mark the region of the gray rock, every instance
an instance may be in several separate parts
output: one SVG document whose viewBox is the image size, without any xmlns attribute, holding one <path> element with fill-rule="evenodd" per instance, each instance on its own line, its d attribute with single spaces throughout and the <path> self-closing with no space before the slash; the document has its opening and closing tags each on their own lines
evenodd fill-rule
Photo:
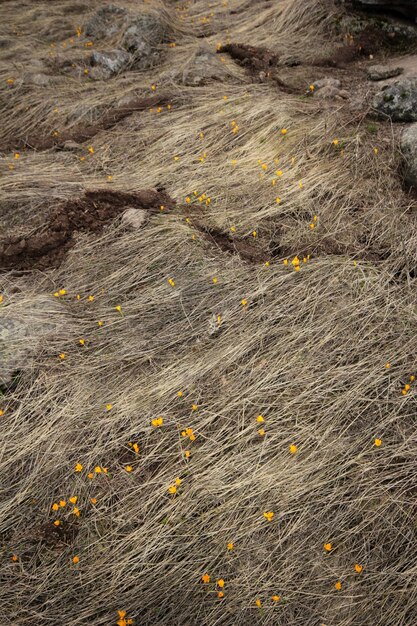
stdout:
<svg viewBox="0 0 417 626">
<path fill-rule="evenodd" d="M 101 67 L 97 66 L 92 68 L 89 71 L 89 78 L 96 81 L 103 81 L 108 80 L 111 76 L 111 75 L 108 71 Z"/>
<path fill-rule="evenodd" d="M 122 224 L 131 229 L 136 230 L 142 227 L 146 221 L 147 215 L 146 211 L 141 209 L 129 208 L 123 213 L 122 220 Z"/>
<path fill-rule="evenodd" d="M 417 188 L 417 122 L 404 129 L 400 142 L 401 151 L 404 158 L 404 173 L 406 182 L 410 185 Z"/>
<path fill-rule="evenodd" d="M 164 40 L 166 32 L 166 26 L 156 12 L 145 12 L 138 15 L 130 13 L 124 8 L 110 4 L 104 6 L 91 16 L 85 27 L 85 34 L 94 39 L 102 39 L 109 38 L 117 34 L 121 37 L 123 49 L 131 54 L 136 67 L 140 69 L 149 69 L 159 61 L 160 55 L 158 47 Z M 103 77 L 103 72 L 96 71 L 92 73 L 92 78 Z M 109 69 L 102 67 L 104 62 L 100 61 L 101 69 Z M 115 73 L 121 70 L 111 71 Z"/>
<path fill-rule="evenodd" d="M 361 8 L 376 9 L 379 11 L 394 11 L 410 19 L 414 19 L 417 18 L 417 0 L 390 0 L 390 3 L 386 0 L 353 0 L 353 4 Z"/>
<path fill-rule="evenodd" d="M 144 13 L 133 20 L 125 31 L 123 38 L 123 47 L 134 56 L 135 66 L 141 69 L 149 69 L 159 60 L 160 54 L 157 46 L 163 42 L 165 35 L 165 28 L 159 18 L 155 15 L 151 13 Z"/>
<path fill-rule="evenodd" d="M 131 55 L 127 52 L 123 50 L 116 50 L 118 49 L 104 52 L 93 52 L 90 58 L 90 62 L 93 68 L 98 68 L 102 70 L 102 74 L 107 77 L 110 77 L 118 73 L 124 69 L 127 68 L 132 59 Z M 90 77 L 95 77 L 94 73 L 90 73 Z"/>
<path fill-rule="evenodd" d="M 21 304 L 0 307 L 0 386 L 10 384 L 16 372 L 25 370 L 31 367 L 30 356 L 57 330 L 62 327 L 65 319 L 61 305 L 58 301 L 54 302 L 51 296 L 39 296 L 32 300 L 28 300 Z"/>
<path fill-rule="evenodd" d="M 375 95 L 372 102 L 373 107 L 381 117 L 386 116 L 390 117 L 393 121 L 406 122 L 412 122 L 417 121 L 417 77 L 408 79 L 404 78 L 403 80 L 397 81 L 393 84 L 386 87 Z"/>
<path fill-rule="evenodd" d="M 416 24 L 394 19 L 395 18 L 387 19 L 381 22 L 381 28 L 396 45 L 404 48 L 406 45 L 415 43 L 417 39 L 417 28 Z"/>
<path fill-rule="evenodd" d="M 213 80 L 222 81 L 225 77 L 226 73 L 218 55 L 206 48 L 201 48 L 186 66 L 179 77 L 183 84 L 189 86 L 197 86 L 205 84 Z"/>
<path fill-rule="evenodd" d="M 126 9 L 112 4 L 108 4 L 100 8 L 97 12 L 92 15 L 85 26 L 85 35 L 97 39 L 101 39 L 112 36 L 119 32 L 123 28 L 124 18 L 127 13 Z"/>
<path fill-rule="evenodd" d="M 218 320 L 218 315 L 217 315 L 213 313 L 209 319 L 208 322 L 208 334 L 211 338 L 219 334 L 223 329 L 223 325 L 219 325 Z"/>
<path fill-rule="evenodd" d="M 314 81 L 313 85 L 315 89 L 313 93 L 314 97 L 322 99 L 335 100 L 342 101 L 346 99 L 349 99 L 350 95 L 346 90 L 340 89 L 341 84 L 340 80 L 336 79 L 332 77 L 324 77 L 324 78 Z"/>
<path fill-rule="evenodd" d="M 391 67 L 380 65 L 375 65 L 367 68 L 367 75 L 369 80 L 376 81 L 384 80 L 393 77 L 397 76 L 403 73 L 403 67 Z"/>
<path fill-rule="evenodd" d="M 315 97 L 322 99 L 344 100 L 349 98 L 349 94 L 347 91 L 339 89 L 330 85 L 328 85 L 323 87 L 316 92 Z"/>
<path fill-rule="evenodd" d="M 339 33 L 344 34 L 347 32 L 355 36 L 368 32 L 370 28 L 376 31 L 380 31 L 382 39 L 388 38 L 391 43 L 395 46 L 405 47 L 416 42 L 417 38 L 417 28 L 416 24 L 389 15 L 385 15 L 381 13 L 371 15 L 345 13 L 338 22 Z"/>
</svg>

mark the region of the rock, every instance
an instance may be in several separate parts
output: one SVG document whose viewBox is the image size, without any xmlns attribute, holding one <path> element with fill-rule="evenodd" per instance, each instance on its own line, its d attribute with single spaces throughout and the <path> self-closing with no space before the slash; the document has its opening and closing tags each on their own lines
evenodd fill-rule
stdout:
<svg viewBox="0 0 417 626">
<path fill-rule="evenodd" d="M 217 315 L 213 313 L 209 319 L 208 322 L 208 327 L 207 331 L 209 336 L 213 337 L 219 334 L 224 329 L 224 325 L 219 325 L 218 319 L 218 315 Z"/>
<path fill-rule="evenodd" d="M 47 341 L 48 337 L 63 325 L 65 320 L 64 314 L 60 303 L 50 296 L 39 296 L 32 300 L 26 300 L 21 304 L 12 305 L 2 308 L 0 314 L 0 386 L 7 386 L 12 382 L 15 374 L 31 367 L 30 356 L 43 344 Z"/>
<path fill-rule="evenodd" d="M 331 77 L 324 77 L 324 78 L 317 80 L 313 83 L 315 89 L 313 93 L 315 97 L 323 99 L 332 99 L 341 100 L 348 99 L 351 95 L 345 90 L 339 88 L 341 84 L 339 80 Z"/>
<path fill-rule="evenodd" d="M 105 52 L 93 52 L 90 58 L 90 62 L 94 69 L 98 69 L 102 70 L 102 75 L 108 77 L 108 78 L 120 72 L 128 66 L 132 59 L 131 55 L 127 52 L 123 50 L 116 50 L 118 49 Z M 90 77 L 95 78 L 95 72 L 90 72 Z"/>
<path fill-rule="evenodd" d="M 136 230 L 142 227 L 146 220 L 147 214 L 145 210 L 141 209 L 129 208 L 123 213 L 122 218 L 122 224 L 131 229 Z"/>
<path fill-rule="evenodd" d="M 382 47 L 398 48 L 403 52 L 410 44 L 414 44 L 417 39 L 417 25 L 391 15 L 377 14 L 370 15 L 345 13 L 338 22 L 338 26 L 340 34 L 344 34 L 349 33 L 367 49 L 371 52 L 376 51 Z"/>
<path fill-rule="evenodd" d="M 226 74 L 225 70 L 218 56 L 207 48 L 200 48 L 181 73 L 180 79 L 183 84 L 189 86 L 200 86 L 212 80 L 216 80 L 220 81 L 224 79 Z"/>
<path fill-rule="evenodd" d="M 361 8 L 378 10 L 379 11 L 387 11 L 391 12 L 394 11 L 410 19 L 414 19 L 417 18 L 417 0 L 390 0 L 390 3 L 386 0 L 353 0 L 353 5 Z"/>
<path fill-rule="evenodd" d="M 133 20 L 125 31 L 123 38 L 123 47 L 133 55 L 136 67 L 140 69 L 149 69 L 159 60 L 160 54 L 157 46 L 163 42 L 165 35 L 165 28 L 159 18 L 154 13 L 144 13 Z"/>
<path fill-rule="evenodd" d="M 101 39 L 113 36 L 123 28 L 124 20 L 127 13 L 126 9 L 112 4 L 108 4 L 100 8 L 97 12 L 92 15 L 85 26 L 85 32 L 86 36 L 96 39 Z"/>
<path fill-rule="evenodd" d="M 111 75 L 108 71 L 101 67 L 97 66 L 92 68 L 89 71 L 89 78 L 95 81 L 103 81 L 108 80 L 111 76 Z"/>
<path fill-rule="evenodd" d="M 338 89 L 329 85 L 322 88 L 316 92 L 315 97 L 323 99 L 332 99 L 343 100 L 349 98 L 349 94 L 347 91 Z"/>
<path fill-rule="evenodd" d="M 384 80 L 393 77 L 400 75 L 403 71 L 403 67 L 392 67 L 380 65 L 375 65 L 367 68 L 367 75 L 369 80 L 376 81 Z"/>
<path fill-rule="evenodd" d="M 417 122 L 404 129 L 400 142 L 400 146 L 404 159 L 404 174 L 406 182 L 410 185 L 417 188 Z"/>
<path fill-rule="evenodd" d="M 394 45 L 403 49 L 409 45 L 415 43 L 417 39 L 417 26 L 412 23 L 407 23 L 401 20 L 397 20 L 392 18 L 388 18 L 381 22 L 381 29 L 387 36 Z"/>
<path fill-rule="evenodd" d="M 385 87 L 375 95 L 372 102 L 372 106 L 380 116 L 389 116 L 393 121 L 404 122 L 412 122 L 417 121 L 417 76 L 409 79 L 404 79 L 397 81 L 391 85 Z"/>
<path fill-rule="evenodd" d="M 139 14 L 131 14 L 124 8 L 110 4 L 102 7 L 90 18 L 85 27 L 85 34 L 94 39 L 104 39 L 119 34 L 124 50 L 131 54 L 136 67 L 140 69 L 149 69 L 160 59 L 160 52 L 156 47 L 164 41 L 166 26 L 156 12 L 146 12 Z M 103 66 L 104 62 L 102 58 L 97 65 L 107 72 L 111 71 Z M 93 72 L 92 78 L 103 77 L 103 72 Z M 114 57 L 106 65 L 113 65 Z M 117 52 L 118 59 L 122 58 L 119 50 Z M 121 70 L 110 70 L 115 73 Z M 117 51 L 113 50 L 111 56 Z M 110 54 L 105 51 L 104 55 Z"/>
</svg>

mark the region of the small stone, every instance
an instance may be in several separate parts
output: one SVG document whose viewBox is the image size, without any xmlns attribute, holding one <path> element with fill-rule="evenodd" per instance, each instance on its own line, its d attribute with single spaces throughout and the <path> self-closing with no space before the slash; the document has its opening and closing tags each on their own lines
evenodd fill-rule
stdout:
<svg viewBox="0 0 417 626">
<path fill-rule="evenodd" d="M 111 75 L 108 71 L 101 67 L 92 67 L 89 71 L 89 75 L 88 73 L 89 78 L 95 81 L 101 81 L 108 80 L 111 76 Z"/>
<path fill-rule="evenodd" d="M 315 97 L 325 99 L 336 99 L 341 100 L 349 98 L 349 94 L 346 90 L 341 90 L 335 87 L 330 85 L 326 85 L 317 91 Z"/>
<path fill-rule="evenodd" d="M 95 13 L 91 16 L 84 29 L 87 36 L 96 39 L 101 39 L 113 36 L 115 34 L 120 31 L 123 25 L 123 20 L 127 12 L 125 8 L 116 6 L 117 5 L 109 4 L 102 7 Z"/>
<path fill-rule="evenodd" d="M 372 103 L 373 107 L 381 117 L 390 117 L 393 121 L 404 122 L 413 122 L 417 121 L 417 77 L 407 79 L 405 78 L 385 87 L 374 96 Z"/>
<path fill-rule="evenodd" d="M 380 65 L 374 65 L 367 68 L 368 79 L 374 81 L 384 80 L 393 77 L 400 75 L 403 71 L 403 67 L 392 67 Z"/>
<path fill-rule="evenodd" d="M 109 77 L 120 72 L 121 71 L 126 68 L 131 60 L 131 55 L 125 51 L 118 49 L 105 52 L 93 52 L 90 58 L 90 62 L 93 67 L 103 70 L 103 74 Z"/>
<path fill-rule="evenodd" d="M 146 220 L 147 215 L 146 211 L 141 209 L 129 208 L 123 213 L 122 220 L 122 224 L 129 228 L 133 230 L 137 230 L 143 226 Z"/>
<path fill-rule="evenodd" d="M 133 20 L 125 31 L 123 39 L 123 47 L 132 54 L 135 60 L 135 66 L 141 69 L 149 69 L 159 60 L 160 54 L 158 47 L 164 40 L 165 28 L 160 20 L 152 14 L 144 13 Z"/>
<path fill-rule="evenodd" d="M 210 49 L 203 47 L 196 52 L 196 53 L 188 63 L 179 77 L 183 84 L 189 86 L 200 86 L 216 80 L 220 81 L 225 78 L 226 72 L 217 54 L 213 53 Z"/>
</svg>

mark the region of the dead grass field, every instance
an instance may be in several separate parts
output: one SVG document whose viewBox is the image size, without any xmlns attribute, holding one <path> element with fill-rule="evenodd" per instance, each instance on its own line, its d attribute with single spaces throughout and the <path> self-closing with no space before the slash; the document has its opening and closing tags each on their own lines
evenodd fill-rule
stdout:
<svg viewBox="0 0 417 626">
<path fill-rule="evenodd" d="M 133 12 L 157 14 L 167 30 L 159 63 L 147 70 L 130 69 L 107 80 L 93 81 L 83 68 L 90 52 L 120 45 L 120 39 L 95 41 L 85 35 L 85 24 L 102 3 L 13 1 L 0 4 L 1 163 L 0 262 L 0 321 L 14 320 L 28 329 L 25 335 L 8 339 L 10 351 L 28 353 L 15 378 L 0 397 L 0 624 L 21 626 L 134 625 L 414 626 L 417 622 L 416 499 L 416 425 L 417 217 L 415 196 L 403 188 L 399 171 L 398 128 L 369 116 L 370 88 L 363 75 L 367 56 L 333 68 L 322 61 L 348 45 L 334 24 L 342 8 L 320 0 L 177 2 L 116 2 Z M 230 41 L 266 47 L 282 57 L 282 66 L 262 78 L 224 53 L 216 54 L 222 79 L 195 86 L 184 85 L 181 76 L 202 44 L 212 51 Z M 158 189 L 143 228 L 131 231 L 121 221 L 119 208 L 99 213 L 93 230 L 85 191 L 123 192 L 134 197 L 146 190 Z M 85 211 L 72 240 L 42 238 L 56 220 L 79 207 Z M 309 86 L 323 76 L 338 76 L 351 99 L 330 101 L 319 100 Z M 49 66 L 49 84 L 33 85 L 26 76 L 39 71 L 41 61 Z M 77 60 L 72 74 L 60 71 L 57 56 Z M 23 252 L 10 265 L 10 244 Z M 43 253 L 32 252 L 41 239 Z M 169 200 L 159 206 L 159 193 Z"/>
</svg>

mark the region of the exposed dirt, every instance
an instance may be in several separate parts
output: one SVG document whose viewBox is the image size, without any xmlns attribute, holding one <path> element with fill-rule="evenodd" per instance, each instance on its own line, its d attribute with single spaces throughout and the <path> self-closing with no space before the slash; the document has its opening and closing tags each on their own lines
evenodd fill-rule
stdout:
<svg viewBox="0 0 417 626">
<path fill-rule="evenodd" d="M 107 223 L 128 208 L 144 209 L 151 212 L 160 210 L 160 206 L 164 205 L 168 209 L 174 207 L 174 201 L 163 191 L 149 189 L 134 193 L 106 190 L 87 190 L 82 198 L 72 199 L 56 207 L 47 223 L 40 228 L 26 236 L 10 237 L 0 241 L 0 270 L 27 270 L 35 268 L 42 269 L 59 266 L 68 251 L 74 244 L 74 233 L 79 232 L 100 232 Z"/>
<path fill-rule="evenodd" d="M 240 43 L 231 43 L 219 47 L 217 53 L 227 53 L 241 66 L 247 69 L 252 78 L 256 81 L 264 82 L 266 80 L 270 79 L 283 91 L 287 93 L 296 93 L 300 91 L 298 88 L 287 81 L 282 79 L 278 69 L 279 60 L 279 56 L 267 48 L 252 46 Z M 299 65 L 298 61 L 294 60 L 285 65 Z"/>
<path fill-rule="evenodd" d="M 118 123 L 135 112 L 148 109 L 155 106 L 164 104 L 172 101 L 173 97 L 172 92 L 162 92 L 158 95 L 138 98 L 125 105 L 112 108 L 103 115 L 100 120 L 93 124 L 82 123 L 74 126 L 56 136 L 45 137 L 44 133 L 14 140 L 8 145 L 3 146 L 3 150 L 11 150 L 24 147 L 39 150 L 44 150 L 55 147 L 62 148 L 67 141 L 72 141 L 77 143 L 81 143 L 89 140 L 101 131 L 109 130 Z"/>
<path fill-rule="evenodd" d="M 308 65 L 322 67 L 345 68 L 356 61 L 368 57 L 382 51 L 392 52 L 402 48 L 404 43 L 400 35 L 394 32 L 387 32 L 372 23 L 364 27 L 362 31 L 354 36 L 345 33 L 344 40 L 337 49 L 333 48 L 330 54 L 313 59 Z M 303 64 L 299 59 L 290 59 L 282 63 L 278 54 L 267 48 L 253 46 L 242 43 L 229 43 L 218 48 L 217 53 L 227 53 L 241 66 L 246 68 L 252 76 L 256 76 L 261 79 L 272 78 L 283 91 L 293 92 L 297 91 L 285 81 L 281 81 L 276 68 L 288 66 L 292 67 Z"/>
<path fill-rule="evenodd" d="M 255 244 L 250 241 L 231 236 L 216 228 L 207 226 L 197 221 L 192 224 L 198 229 L 205 239 L 225 252 L 238 255 L 244 260 L 256 264 L 268 261 L 271 257 L 269 253 L 264 251 L 261 246 Z"/>
<path fill-rule="evenodd" d="M 267 71 L 276 66 L 279 60 L 279 56 L 267 48 L 251 46 L 241 43 L 231 43 L 222 46 L 216 51 L 219 53 L 227 53 L 240 65 L 254 71 Z"/>
<path fill-rule="evenodd" d="M 369 58 L 369 55 L 374 55 L 380 52 L 396 50 L 402 43 L 389 33 L 383 31 L 375 26 L 371 24 L 363 28 L 362 32 L 354 36 L 345 35 L 345 41 L 338 46 L 332 49 L 330 53 L 313 59 L 311 63 L 313 66 L 335 68 L 351 68 L 351 64 L 361 60 Z"/>
<path fill-rule="evenodd" d="M 31 542 L 41 542 L 49 545 L 52 547 L 58 547 L 63 544 L 70 545 L 72 544 L 79 532 L 79 527 L 77 522 L 68 522 L 64 520 L 60 524 L 59 526 L 55 526 L 51 521 L 46 522 L 40 525 L 35 529 L 30 537 Z"/>
</svg>

